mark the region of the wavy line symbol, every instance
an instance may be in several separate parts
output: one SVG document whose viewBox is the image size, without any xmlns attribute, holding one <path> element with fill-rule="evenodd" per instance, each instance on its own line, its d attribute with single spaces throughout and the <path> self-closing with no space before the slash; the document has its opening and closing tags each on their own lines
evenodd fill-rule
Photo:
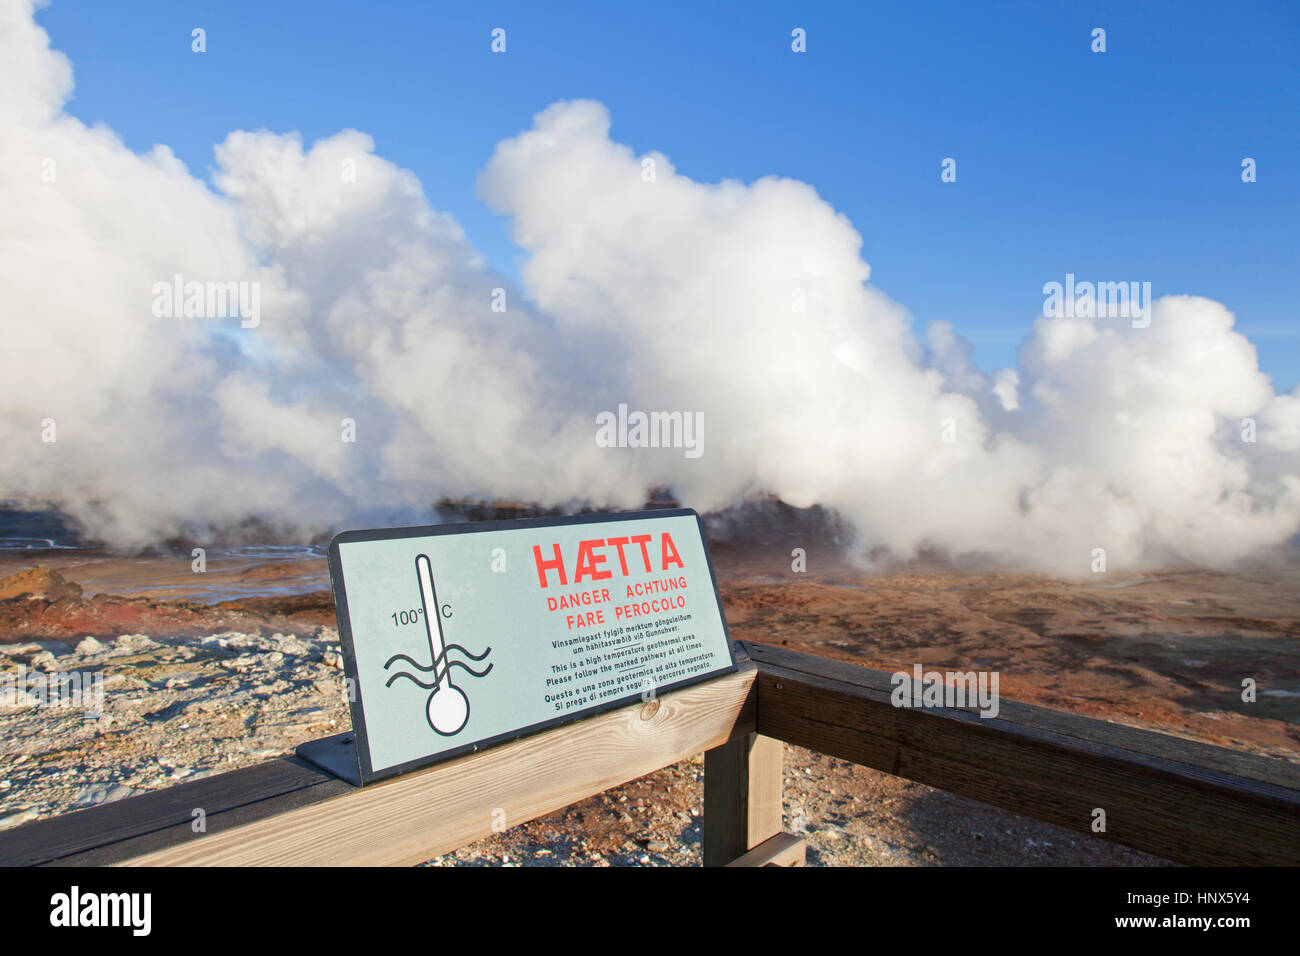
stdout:
<svg viewBox="0 0 1300 956">
<path fill-rule="evenodd" d="M 386 683 L 387 688 L 402 677 L 422 688 L 432 690 L 426 705 L 427 720 L 434 731 L 444 736 L 453 736 L 467 724 L 470 711 L 469 699 L 462 689 L 451 681 L 451 669 L 459 667 L 475 678 L 486 676 L 493 668 L 491 662 L 479 672 L 460 660 L 450 660 L 451 652 L 456 651 L 475 663 L 484 661 L 492 651 L 490 647 L 478 656 L 459 644 L 445 644 L 430 561 L 427 555 L 419 554 L 415 561 L 421 596 L 426 634 L 431 651 L 432 665 L 425 666 L 406 654 L 396 654 L 385 663 L 385 671 L 397 661 L 403 661 L 422 675 L 432 674 L 432 679 L 427 681 L 406 670 L 394 672 Z"/>
</svg>

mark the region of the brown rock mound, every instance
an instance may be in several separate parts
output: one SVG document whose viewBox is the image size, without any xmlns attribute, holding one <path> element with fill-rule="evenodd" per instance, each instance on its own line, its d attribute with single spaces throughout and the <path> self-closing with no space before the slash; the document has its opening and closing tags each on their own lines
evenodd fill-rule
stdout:
<svg viewBox="0 0 1300 956">
<path fill-rule="evenodd" d="M 80 600 L 83 590 L 78 584 L 65 580 L 62 576 L 42 564 L 33 568 L 10 575 L 0 580 L 0 600 L 23 598 L 55 601 L 62 599 Z"/>
</svg>

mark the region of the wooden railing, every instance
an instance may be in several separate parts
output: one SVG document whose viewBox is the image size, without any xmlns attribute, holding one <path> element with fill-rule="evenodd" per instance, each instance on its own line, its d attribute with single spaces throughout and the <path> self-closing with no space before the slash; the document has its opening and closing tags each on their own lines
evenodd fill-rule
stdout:
<svg viewBox="0 0 1300 956">
<path fill-rule="evenodd" d="M 782 832 L 782 754 L 785 741 L 1089 834 L 1098 808 L 1106 812 L 1103 838 L 1183 863 L 1300 865 L 1300 766 L 1079 716 L 1002 700 L 997 717 L 981 717 L 974 710 L 894 707 L 889 674 L 768 646 L 741 642 L 739 672 L 360 789 L 295 755 L 0 832 L 0 864 L 131 865 L 414 864 L 704 752 L 703 858 L 705 865 L 795 863 L 803 859 L 799 838 Z M 351 744 L 346 734 L 335 740 L 342 753 Z"/>
</svg>

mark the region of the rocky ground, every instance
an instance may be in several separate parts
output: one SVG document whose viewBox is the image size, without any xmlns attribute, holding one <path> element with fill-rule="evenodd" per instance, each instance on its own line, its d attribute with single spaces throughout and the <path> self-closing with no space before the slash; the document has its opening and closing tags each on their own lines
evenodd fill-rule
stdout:
<svg viewBox="0 0 1300 956">
<path fill-rule="evenodd" d="M 805 837 L 808 866 L 1169 865 L 1167 861 L 1047 824 L 1042 824 L 975 802 L 800 748 L 787 746 L 784 773 L 785 829 Z M 681 763 L 429 862 L 435 866 L 533 865 L 658 866 L 701 864 L 701 815 L 703 795 L 703 756 Z"/>
<path fill-rule="evenodd" d="M 300 743 L 351 727 L 342 691 L 341 662 L 335 631 L 323 628 L 317 637 L 306 639 L 280 633 L 264 636 L 227 631 L 198 638 L 156 640 L 138 633 L 101 641 L 89 636 L 77 643 L 0 643 L 0 678 L 9 678 L 0 695 L 0 830 L 36 819 L 289 754 Z M 68 689 L 43 697 L 32 687 L 18 688 L 19 667 L 29 672 L 102 674 L 102 701 L 96 699 L 93 681 L 83 681 L 80 699 Z"/>
</svg>

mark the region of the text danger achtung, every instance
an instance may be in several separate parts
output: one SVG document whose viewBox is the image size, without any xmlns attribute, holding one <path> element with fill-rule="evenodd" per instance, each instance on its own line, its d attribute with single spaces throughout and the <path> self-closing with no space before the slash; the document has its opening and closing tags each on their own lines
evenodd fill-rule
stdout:
<svg viewBox="0 0 1300 956">
<path fill-rule="evenodd" d="M 617 571 L 624 577 L 641 573 L 665 573 L 671 568 L 684 569 L 684 563 L 669 533 L 664 531 L 655 547 L 655 535 L 646 534 L 580 541 L 572 561 L 567 561 L 559 543 L 550 545 L 551 557 L 545 556 L 541 545 L 533 545 L 533 552 L 540 588 L 548 589 L 553 581 L 562 587 L 612 579 Z M 615 622 L 685 607 L 685 598 L 682 594 L 658 596 L 662 593 L 686 588 L 685 576 L 658 581 L 630 583 L 626 585 L 625 603 L 615 605 L 613 609 Z M 609 588 L 588 588 L 579 591 L 547 597 L 548 611 L 575 610 L 565 618 L 569 630 L 606 624 L 605 608 L 597 607 L 593 610 L 576 610 L 580 608 L 609 604 L 612 600 Z"/>
</svg>

